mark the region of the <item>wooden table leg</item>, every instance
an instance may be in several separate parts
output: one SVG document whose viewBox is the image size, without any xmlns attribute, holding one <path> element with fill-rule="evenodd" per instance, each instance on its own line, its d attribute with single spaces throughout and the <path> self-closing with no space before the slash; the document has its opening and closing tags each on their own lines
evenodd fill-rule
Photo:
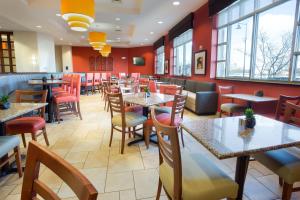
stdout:
<svg viewBox="0 0 300 200">
<path fill-rule="evenodd" d="M 248 167 L 250 156 L 242 156 L 237 158 L 236 168 L 235 179 L 236 182 L 239 186 L 237 200 L 242 200 L 243 196 L 244 186 L 246 178 Z"/>
</svg>

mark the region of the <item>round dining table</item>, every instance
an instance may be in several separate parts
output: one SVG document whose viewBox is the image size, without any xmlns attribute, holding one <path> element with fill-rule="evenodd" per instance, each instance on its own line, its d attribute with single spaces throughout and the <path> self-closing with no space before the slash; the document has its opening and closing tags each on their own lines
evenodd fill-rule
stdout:
<svg viewBox="0 0 300 200">
<path fill-rule="evenodd" d="M 46 107 L 46 111 L 48 115 L 48 118 L 47 123 L 51 123 L 54 122 L 54 115 L 52 99 L 52 90 L 53 86 L 58 85 L 65 84 L 69 84 L 69 82 L 63 80 L 55 79 L 48 79 L 45 81 L 44 81 L 41 79 L 33 79 L 28 81 L 28 84 L 33 86 L 38 85 L 42 86 L 43 88 L 43 90 L 48 90 L 47 98 L 47 102 L 48 104 Z"/>
</svg>

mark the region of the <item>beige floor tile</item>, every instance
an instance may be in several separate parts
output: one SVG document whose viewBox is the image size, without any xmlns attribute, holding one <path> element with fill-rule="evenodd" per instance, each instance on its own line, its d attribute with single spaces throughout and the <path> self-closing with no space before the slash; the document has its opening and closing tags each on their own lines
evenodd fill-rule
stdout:
<svg viewBox="0 0 300 200">
<path fill-rule="evenodd" d="M 89 179 L 96 189 L 97 189 L 98 193 L 104 193 L 105 184 L 106 182 L 106 176 L 107 172 L 106 169 L 100 168 L 92 168 L 88 169 L 81 169 L 80 171 Z"/>
<path fill-rule="evenodd" d="M 9 195 L 3 200 L 20 200 L 21 199 L 21 195 L 20 194 L 16 194 L 14 195 Z"/>
<path fill-rule="evenodd" d="M 76 163 L 85 162 L 85 161 L 87 157 L 88 153 L 87 151 L 83 151 L 81 152 L 71 152 L 66 155 L 65 160 L 70 163 L 73 164 L 71 163 Z"/>
<path fill-rule="evenodd" d="M 13 185 L 10 186 L 1 186 L 0 189 L 0 199 L 4 199 L 17 187 L 19 186 Z"/>
<path fill-rule="evenodd" d="M 113 192 L 111 193 L 107 193 L 99 194 L 98 199 L 101 200 L 117 200 L 121 199 L 119 197 L 119 192 Z"/>
<path fill-rule="evenodd" d="M 48 184 L 46 185 L 52 189 L 59 189 L 61 186 L 63 181 L 62 181 L 60 177 L 59 177 L 53 172 L 49 169 L 47 169 L 42 173 L 41 174 L 39 178 L 42 182 Z"/>
<path fill-rule="evenodd" d="M 86 160 L 84 166 L 84 168 L 107 168 L 108 163 L 108 159 L 109 151 L 105 152 L 107 151 L 98 150 L 98 151 L 89 152 Z"/>
<path fill-rule="evenodd" d="M 141 155 L 139 154 L 118 154 L 116 155 L 110 156 L 109 161 L 108 168 L 108 172 L 119 172 L 137 170 L 144 169 L 144 167 Z"/>
<path fill-rule="evenodd" d="M 157 170 L 153 169 L 148 170 L 134 171 L 134 178 L 136 193 L 136 198 L 139 199 L 146 198 L 155 197 L 157 191 L 158 179 L 158 174 Z"/>
<path fill-rule="evenodd" d="M 107 176 L 105 190 L 105 192 L 111 192 L 124 190 L 133 189 L 134 187 L 133 175 L 132 172 L 123 172 L 121 173 L 108 173 Z"/>
<path fill-rule="evenodd" d="M 135 190 L 123 190 L 125 191 L 120 191 L 120 200 L 136 200 L 135 195 Z"/>
</svg>

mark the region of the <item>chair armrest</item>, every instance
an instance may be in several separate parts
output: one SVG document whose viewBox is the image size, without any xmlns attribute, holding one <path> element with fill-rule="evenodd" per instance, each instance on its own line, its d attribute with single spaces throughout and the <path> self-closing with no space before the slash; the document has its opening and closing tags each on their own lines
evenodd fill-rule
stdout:
<svg viewBox="0 0 300 200">
<path fill-rule="evenodd" d="M 217 112 L 218 104 L 218 93 L 214 91 L 208 91 L 204 92 L 197 92 L 196 95 L 196 103 L 195 101 L 196 107 L 196 113 L 200 115 L 201 114 L 214 114 Z"/>
</svg>

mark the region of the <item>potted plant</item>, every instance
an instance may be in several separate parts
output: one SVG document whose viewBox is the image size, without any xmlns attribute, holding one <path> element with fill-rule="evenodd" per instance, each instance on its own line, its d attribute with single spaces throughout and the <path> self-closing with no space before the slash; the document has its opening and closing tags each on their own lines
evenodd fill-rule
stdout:
<svg viewBox="0 0 300 200">
<path fill-rule="evenodd" d="M 247 108 L 244 113 L 245 113 L 245 118 L 246 116 L 245 123 L 245 127 L 248 128 L 252 128 L 250 129 L 254 128 L 255 124 L 256 126 L 256 120 L 255 118 L 253 109 L 249 108 Z"/>
<path fill-rule="evenodd" d="M 3 109 L 9 109 L 10 107 L 10 102 L 7 100 L 9 100 L 9 96 L 5 95 L 1 97 L 0 100 L 0 108 Z"/>
<path fill-rule="evenodd" d="M 150 97 L 151 94 L 149 88 L 147 87 L 144 88 L 145 95 L 146 97 Z"/>
</svg>

